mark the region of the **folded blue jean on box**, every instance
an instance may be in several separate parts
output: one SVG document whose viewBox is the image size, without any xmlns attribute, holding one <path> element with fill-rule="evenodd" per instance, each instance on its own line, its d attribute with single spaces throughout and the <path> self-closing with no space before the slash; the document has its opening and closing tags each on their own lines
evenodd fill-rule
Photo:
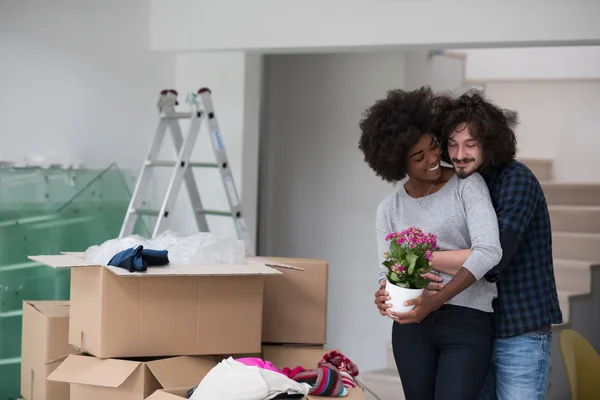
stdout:
<svg viewBox="0 0 600 400">
<path fill-rule="evenodd" d="M 126 269 L 130 272 L 144 272 L 147 270 L 147 266 L 160 266 L 169 264 L 168 254 L 168 250 L 159 250 L 145 249 L 140 245 L 122 251 L 113 256 L 109 262 L 108 265 L 114 266 Z"/>
</svg>

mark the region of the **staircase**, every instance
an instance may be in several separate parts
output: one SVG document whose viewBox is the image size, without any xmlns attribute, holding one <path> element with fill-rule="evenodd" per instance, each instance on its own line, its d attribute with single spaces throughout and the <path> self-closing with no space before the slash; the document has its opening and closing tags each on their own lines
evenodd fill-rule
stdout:
<svg viewBox="0 0 600 400">
<path fill-rule="evenodd" d="M 522 159 L 525 164 L 535 173 L 542 185 L 549 208 L 553 234 L 553 249 L 555 276 L 564 323 L 553 327 L 554 334 L 550 383 L 546 398 L 549 400 L 571 398 L 558 343 L 558 334 L 566 327 L 578 330 L 592 341 L 592 345 L 600 346 L 596 341 L 600 342 L 600 265 L 600 184 L 575 184 L 553 182 L 552 160 Z M 387 342 L 387 357 L 386 368 L 362 374 L 363 382 L 383 400 L 404 400 L 401 383 L 395 367 L 391 344 Z"/>
</svg>

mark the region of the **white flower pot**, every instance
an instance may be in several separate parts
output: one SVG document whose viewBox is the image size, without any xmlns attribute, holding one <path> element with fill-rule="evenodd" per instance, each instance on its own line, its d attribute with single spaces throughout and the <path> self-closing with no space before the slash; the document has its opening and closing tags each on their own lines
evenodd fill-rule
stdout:
<svg viewBox="0 0 600 400">
<path fill-rule="evenodd" d="M 414 306 L 404 306 L 404 302 L 408 300 L 416 298 L 422 295 L 424 289 L 411 289 L 400 287 L 395 285 L 389 281 L 386 282 L 385 290 L 389 293 L 390 299 L 386 301 L 386 304 L 392 304 L 392 307 L 388 309 L 394 312 L 404 313 L 414 309 Z"/>
</svg>

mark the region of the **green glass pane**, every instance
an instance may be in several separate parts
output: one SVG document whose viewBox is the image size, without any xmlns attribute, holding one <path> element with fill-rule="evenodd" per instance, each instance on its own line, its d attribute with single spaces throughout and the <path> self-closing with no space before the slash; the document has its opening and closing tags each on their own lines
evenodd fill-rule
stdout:
<svg viewBox="0 0 600 400">
<path fill-rule="evenodd" d="M 20 383 L 19 379 L 20 367 L 22 306 L 23 300 L 69 300 L 70 273 L 68 269 L 54 269 L 40 265 L 27 259 L 27 255 L 46 254 L 57 254 L 61 251 L 85 251 L 89 246 L 96 245 L 118 236 L 130 199 L 136 176 L 129 172 L 119 170 L 114 164 L 104 170 L 74 170 L 26 168 L 20 169 L 0 168 L 0 400 L 18 398 Z M 133 232 L 147 237 L 149 219 L 140 219 Z"/>
</svg>

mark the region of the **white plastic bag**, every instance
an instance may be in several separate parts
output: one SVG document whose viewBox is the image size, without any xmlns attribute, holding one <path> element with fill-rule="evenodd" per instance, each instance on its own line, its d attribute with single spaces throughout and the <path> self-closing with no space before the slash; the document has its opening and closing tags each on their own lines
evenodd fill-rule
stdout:
<svg viewBox="0 0 600 400">
<path fill-rule="evenodd" d="M 91 246 L 85 252 L 85 260 L 92 262 L 107 265 L 111 258 L 117 253 L 140 244 L 146 249 L 163 250 L 168 250 L 168 257 L 171 265 L 203 265 L 226 264 L 243 264 L 245 255 L 245 244 L 243 240 L 220 238 L 206 232 L 201 232 L 188 236 L 181 236 L 171 231 L 166 231 L 149 240 L 139 235 L 133 235 L 120 239 L 110 239 L 100 245 Z"/>
</svg>

